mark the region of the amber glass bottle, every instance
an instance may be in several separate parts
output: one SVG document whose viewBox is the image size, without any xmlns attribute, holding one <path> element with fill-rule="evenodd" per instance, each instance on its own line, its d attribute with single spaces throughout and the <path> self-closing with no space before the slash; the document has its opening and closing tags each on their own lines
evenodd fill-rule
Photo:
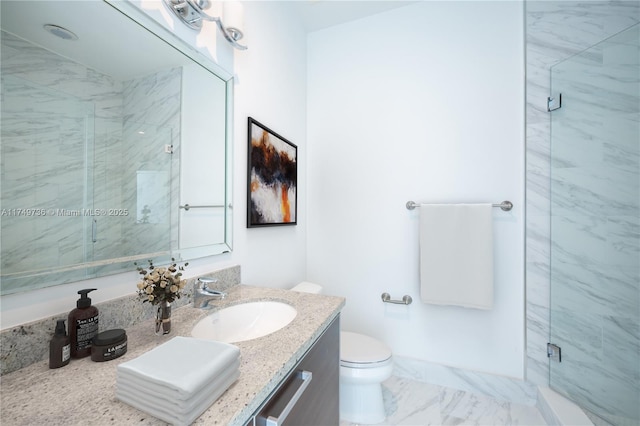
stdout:
<svg viewBox="0 0 640 426">
<path fill-rule="evenodd" d="M 50 340 L 50 347 L 49 368 L 53 369 L 62 367 L 68 364 L 70 360 L 70 340 L 65 329 L 65 319 L 61 319 L 57 321 L 54 337 Z"/>
</svg>

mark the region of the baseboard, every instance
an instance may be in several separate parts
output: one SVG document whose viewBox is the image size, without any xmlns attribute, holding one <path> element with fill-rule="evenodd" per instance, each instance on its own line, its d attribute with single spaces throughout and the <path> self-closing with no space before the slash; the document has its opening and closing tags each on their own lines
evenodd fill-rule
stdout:
<svg viewBox="0 0 640 426">
<path fill-rule="evenodd" d="M 571 401 L 551 389 L 547 387 L 538 387 L 537 407 L 545 420 L 550 425 L 592 426 L 593 423 L 580 407 Z"/>
<path fill-rule="evenodd" d="M 537 404 L 537 393 L 536 386 L 529 382 L 508 377 L 461 369 L 400 356 L 394 356 L 394 375 L 419 381 L 484 395 L 500 400 L 533 406 Z"/>
</svg>

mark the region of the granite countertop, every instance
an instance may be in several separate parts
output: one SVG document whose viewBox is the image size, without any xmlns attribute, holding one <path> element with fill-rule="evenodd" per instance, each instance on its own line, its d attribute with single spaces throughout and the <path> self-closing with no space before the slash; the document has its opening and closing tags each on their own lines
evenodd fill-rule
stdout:
<svg viewBox="0 0 640 426">
<path fill-rule="evenodd" d="M 224 300 L 211 302 L 213 309 L 204 310 L 186 306 L 175 309 L 172 314 L 172 332 L 164 336 L 155 336 L 155 322 L 148 320 L 127 329 L 128 352 L 116 360 L 95 363 L 88 357 L 72 361 L 67 366 L 57 369 L 48 369 L 48 361 L 43 361 L 2 376 L 0 422 L 3 426 L 44 424 L 51 425 L 109 424 L 126 425 L 134 424 L 161 425 L 166 423 L 119 401 L 115 396 L 116 366 L 120 363 L 134 358 L 176 336 L 189 336 L 191 329 L 197 321 L 220 308 L 243 302 L 262 300 L 273 300 L 289 303 L 297 309 L 297 315 L 291 323 L 277 332 L 257 339 L 236 343 L 241 352 L 240 377 L 216 402 L 193 423 L 197 425 L 243 425 L 284 378 L 339 313 L 345 302 L 343 298 L 277 289 L 238 285 L 229 289 Z"/>
</svg>

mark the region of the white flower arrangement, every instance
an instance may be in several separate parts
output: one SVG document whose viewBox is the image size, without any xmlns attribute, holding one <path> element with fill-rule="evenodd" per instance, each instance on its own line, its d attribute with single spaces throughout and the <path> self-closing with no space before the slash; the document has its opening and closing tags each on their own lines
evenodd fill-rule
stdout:
<svg viewBox="0 0 640 426">
<path fill-rule="evenodd" d="M 181 279 L 182 272 L 188 264 L 187 262 L 182 266 L 178 266 L 172 257 L 172 264 L 167 267 L 156 268 L 153 264 L 153 260 L 148 260 L 148 267 L 142 267 L 134 263 L 137 267 L 138 272 L 142 276 L 142 280 L 137 284 L 137 292 L 139 297 L 143 299 L 143 303 L 148 302 L 154 305 L 165 301 L 170 303 L 181 297 L 181 292 L 184 288 L 186 284 L 186 280 Z"/>
</svg>

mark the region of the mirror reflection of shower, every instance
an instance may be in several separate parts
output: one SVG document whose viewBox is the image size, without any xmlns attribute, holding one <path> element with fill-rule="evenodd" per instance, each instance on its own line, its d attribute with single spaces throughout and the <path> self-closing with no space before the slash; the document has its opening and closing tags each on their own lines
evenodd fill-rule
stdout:
<svg viewBox="0 0 640 426">
<path fill-rule="evenodd" d="M 23 272 L 36 276 L 24 286 L 33 287 L 42 279 L 38 274 L 58 266 L 63 261 L 73 265 L 87 261 L 93 254 L 90 236 L 91 222 L 83 213 L 92 200 L 85 170 L 93 166 L 95 108 L 93 103 L 34 81 L 2 73 L 1 145 L 2 189 L 0 200 L 3 211 L 1 226 L 1 268 L 3 275 L 3 287 L 10 286 Z M 85 271 L 71 271 L 68 276 L 82 278 Z M 18 41 L 3 32 L 3 40 Z M 54 207 L 51 203 L 52 199 L 56 200 Z M 35 97 L 39 102 L 30 102 Z"/>
<path fill-rule="evenodd" d="M 231 196 L 231 139 L 232 76 L 205 57 L 193 60 L 191 47 L 177 39 L 167 43 L 161 34 L 152 33 L 157 23 L 128 2 L 72 1 L 49 2 L 13 1 L 0 2 L 2 58 L 1 65 L 2 89 L 0 156 L 2 175 L 0 200 L 2 211 L 49 212 L 46 216 L 4 215 L 0 218 L 2 233 L 0 257 L 0 292 L 4 295 L 131 270 L 134 260 L 154 258 L 158 262 L 175 258 L 192 259 L 230 251 L 232 216 L 227 198 Z M 182 188 L 203 185 L 225 207 L 203 219 L 216 232 L 202 233 L 197 247 L 182 245 L 179 239 L 181 223 L 178 209 Z M 181 161 L 201 145 L 211 152 L 206 170 L 216 170 L 215 180 L 208 182 L 209 175 L 198 175 L 199 167 L 183 167 L 191 172 L 182 183 Z M 156 172 L 156 177 L 138 185 L 138 172 Z M 149 192 L 162 187 L 163 195 L 153 196 Z M 138 206 L 138 198 L 148 206 Z M 165 152 L 168 145 L 174 154 Z"/>
<path fill-rule="evenodd" d="M 167 193 L 167 188 L 169 188 L 169 171 L 137 171 L 136 177 L 137 189 L 137 224 L 153 224 L 168 223 L 170 219 L 170 200 Z"/>
</svg>

